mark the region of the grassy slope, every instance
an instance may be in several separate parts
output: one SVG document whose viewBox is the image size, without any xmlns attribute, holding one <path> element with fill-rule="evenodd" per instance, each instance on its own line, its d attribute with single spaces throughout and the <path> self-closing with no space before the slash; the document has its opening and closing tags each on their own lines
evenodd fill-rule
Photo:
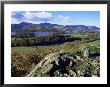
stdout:
<svg viewBox="0 0 110 87">
<path fill-rule="evenodd" d="M 73 51 L 80 50 L 89 46 L 93 46 L 93 45 L 99 48 L 100 47 L 100 43 L 99 45 L 100 41 L 98 40 L 95 41 L 87 43 L 77 43 L 79 42 L 75 43 L 71 42 L 66 42 L 62 44 L 58 45 L 54 45 L 44 46 L 30 47 L 12 47 L 12 53 L 17 52 L 23 53 L 24 54 L 28 54 L 32 53 L 36 51 L 37 52 L 45 52 L 51 50 L 52 52 L 61 51 L 59 50 L 71 51 L 72 50 Z"/>
<path fill-rule="evenodd" d="M 83 38 L 83 39 L 88 37 L 88 34 L 64 34 L 62 35 L 68 36 L 69 35 L 73 37 L 79 38 Z"/>
</svg>

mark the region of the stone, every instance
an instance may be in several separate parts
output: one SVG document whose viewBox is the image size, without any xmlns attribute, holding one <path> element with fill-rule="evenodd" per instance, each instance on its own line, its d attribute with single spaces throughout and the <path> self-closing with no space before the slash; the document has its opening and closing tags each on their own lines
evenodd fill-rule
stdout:
<svg viewBox="0 0 110 87">
<path fill-rule="evenodd" d="M 89 50 L 87 49 L 85 49 L 83 55 L 84 57 L 88 58 L 89 56 Z"/>
<path fill-rule="evenodd" d="M 87 49 L 84 53 L 84 58 L 83 58 L 82 54 L 81 56 L 79 55 L 74 55 L 74 57 L 72 56 L 67 55 L 66 53 L 66 56 L 64 52 L 63 54 L 63 51 L 52 53 L 51 53 L 41 60 L 37 65 L 34 70 L 32 70 L 28 76 L 31 76 L 29 77 L 33 76 L 34 73 L 37 68 L 42 67 L 41 71 L 44 77 L 46 74 L 46 76 L 53 77 L 91 77 L 93 76 L 89 67 L 95 67 L 97 77 L 98 76 L 100 76 L 100 66 L 99 62 L 100 63 L 99 59 L 95 60 L 92 60 L 88 58 L 85 58 L 85 57 L 89 56 L 88 53 Z M 80 70 L 78 69 L 77 71 L 77 66 L 78 68 L 77 63 L 82 61 L 88 61 L 87 65 L 88 63 L 88 66 L 86 70 L 84 67 L 84 70 Z M 40 76 L 39 74 L 38 76 Z"/>
<path fill-rule="evenodd" d="M 80 56 L 75 55 L 76 59 L 79 60 L 80 60 Z"/>
<path fill-rule="evenodd" d="M 69 73 L 70 76 L 75 77 L 76 77 L 76 73 L 74 71 L 70 70 Z"/>
<path fill-rule="evenodd" d="M 64 75 L 63 73 L 63 77 L 71 77 L 69 75 L 65 73 Z"/>
</svg>

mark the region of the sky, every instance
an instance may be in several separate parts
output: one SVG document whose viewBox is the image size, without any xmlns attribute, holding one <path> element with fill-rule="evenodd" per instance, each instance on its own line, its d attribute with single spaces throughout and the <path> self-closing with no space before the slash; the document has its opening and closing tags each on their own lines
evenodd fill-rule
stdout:
<svg viewBox="0 0 110 87">
<path fill-rule="evenodd" d="M 11 14 L 11 23 L 13 24 L 17 24 L 23 22 L 33 23 L 35 24 L 44 23 L 46 22 L 54 24 L 67 25 L 82 25 L 91 26 L 95 26 L 99 27 L 100 25 L 100 12 L 98 11 L 12 11 Z"/>
</svg>

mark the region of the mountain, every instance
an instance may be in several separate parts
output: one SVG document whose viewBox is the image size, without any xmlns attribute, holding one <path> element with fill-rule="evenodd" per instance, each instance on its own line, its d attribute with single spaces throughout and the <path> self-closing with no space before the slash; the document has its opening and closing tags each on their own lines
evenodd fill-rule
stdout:
<svg viewBox="0 0 110 87">
<path fill-rule="evenodd" d="M 34 24 L 32 23 L 22 22 L 18 24 L 11 24 L 11 29 L 14 30 L 18 30 L 16 29 L 23 30 L 21 29 L 25 30 L 23 29 L 33 30 L 33 29 L 37 31 L 38 30 L 42 31 L 43 28 L 43 32 L 45 29 L 45 31 L 50 30 L 54 32 L 55 31 L 59 31 L 72 32 L 86 31 L 100 31 L 100 29 L 99 28 L 95 26 L 91 26 L 79 25 L 64 25 L 66 26 L 57 24 L 46 23 Z"/>
<path fill-rule="evenodd" d="M 11 24 L 11 29 L 22 29 L 26 27 L 27 28 L 31 25 L 33 24 L 31 23 L 22 22 L 18 24 Z"/>
<path fill-rule="evenodd" d="M 91 26 L 79 25 L 66 25 L 65 28 L 68 29 L 74 29 L 87 30 L 99 30 L 99 28 L 95 26 Z"/>
</svg>

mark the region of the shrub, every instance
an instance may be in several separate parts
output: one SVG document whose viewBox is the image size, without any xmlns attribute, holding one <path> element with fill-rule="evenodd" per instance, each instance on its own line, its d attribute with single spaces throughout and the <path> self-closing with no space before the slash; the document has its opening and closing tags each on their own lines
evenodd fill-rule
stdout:
<svg viewBox="0 0 110 87">
<path fill-rule="evenodd" d="M 90 67 L 87 61 L 80 61 L 75 64 L 77 64 L 76 71 L 76 72 L 80 74 L 79 71 L 82 72 L 89 67 Z"/>
<path fill-rule="evenodd" d="M 11 58 L 11 75 L 14 76 L 19 77 L 20 76 L 24 76 L 29 73 L 32 69 L 41 59 L 41 57 L 37 56 L 39 55 L 35 53 L 26 55 L 21 53 L 12 53 Z"/>
</svg>

